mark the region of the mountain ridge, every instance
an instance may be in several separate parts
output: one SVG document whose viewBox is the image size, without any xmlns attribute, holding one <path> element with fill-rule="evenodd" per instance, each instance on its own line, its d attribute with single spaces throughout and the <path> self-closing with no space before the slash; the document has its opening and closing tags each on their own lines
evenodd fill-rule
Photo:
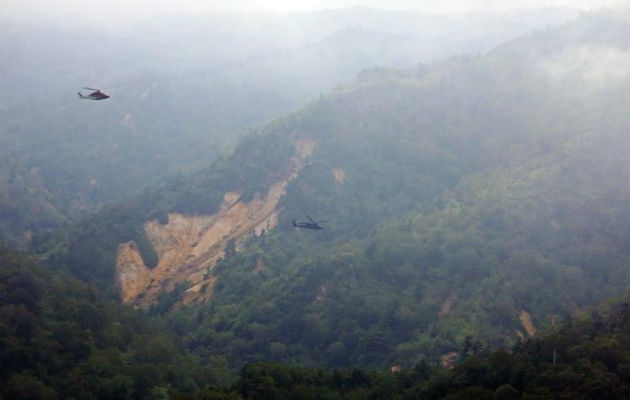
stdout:
<svg viewBox="0 0 630 400">
<path fill-rule="evenodd" d="M 7 61 L 0 66 L 0 141 L 1 173 L 20 176 L 10 187 L 22 192 L 32 191 L 30 171 L 39 170 L 38 194 L 27 201 L 48 212 L 39 213 L 41 219 L 31 217 L 9 200 L 0 205 L 13 211 L 9 216 L 0 215 L 0 240 L 25 249 L 38 244 L 25 238 L 43 236 L 106 205 L 141 192 L 145 186 L 159 185 L 166 177 L 198 171 L 235 146 L 250 129 L 298 108 L 339 82 L 352 79 L 360 69 L 381 63 L 405 67 L 446 55 L 486 50 L 501 40 L 547 24 L 557 24 L 578 14 L 576 10 L 558 9 L 461 17 L 411 14 L 358 9 L 281 16 L 226 13 L 157 19 L 125 27 L 123 23 L 105 28 L 82 21 L 68 26 L 47 22 L 16 22 L 4 17 L 0 22 L 0 32 L 7 39 L 0 44 L 0 54 Z M 81 102 L 76 99 L 76 90 L 83 86 L 100 87 L 113 97 L 105 102 Z M 473 37 L 460 34 L 468 30 L 479 32 Z M 3 185 L 0 200 L 10 191 Z M 50 196 L 49 201 L 37 197 Z"/>
<path fill-rule="evenodd" d="M 146 265 L 160 263 L 143 228 L 147 221 L 169 222 L 168 214 L 201 215 L 217 213 L 226 193 L 237 192 L 245 204 L 267 192 L 296 148 L 288 139 L 299 136 L 319 143 L 307 163 L 286 187 L 286 194 L 279 201 L 277 227 L 228 251 L 212 270 L 211 301 L 186 307 L 180 304 L 187 287 L 173 287 L 160 295 L 147 312 L 163 315 L 196 354 L 218 353 L 240 365 L 265 359 L 315 365 L 409 366 L 426 357 L 434 360 L 454 351 L 468 336 L 485 338 L 492 347 L 512 345 L 523 332 L 522 313 L 531 314 L 531 323 L 539 329 L 623 290 L 630 256 L 626 246 L 630 233 L 627 142 L 628 74 L 601 81 L 588 74 L 609 60 L 597 58 L 609 48 L 626 55 L 629 39 L 617 35 L 627 28 L 627 20 L 594 13 L 560 27 L 518 39 L 485 56 L 453 58 L 407 71 L 370 70 L 290 116 L 277 120 L 246 139 L 234 154 L 191 176 L 177 178 L 136 198 L 85 220 L 70 241 L 68 265 L 79 277 L 113 287 L 117 247 L 134 239 Z M 316 234 L 292 230 L 290 221 L 306 213 L 330 221 Z M 563 64 L 567 54 L 591 60 L 572 72 L 570 80 L 559 79 L 548 64 Z M 445 302 L 455 293 L 458 300 L 440 317 Z M 335 179 L 334 170 L 344 170 L 343 184 Z M 581 46 L 597 32 L 596 45 Z"/>
</svg>

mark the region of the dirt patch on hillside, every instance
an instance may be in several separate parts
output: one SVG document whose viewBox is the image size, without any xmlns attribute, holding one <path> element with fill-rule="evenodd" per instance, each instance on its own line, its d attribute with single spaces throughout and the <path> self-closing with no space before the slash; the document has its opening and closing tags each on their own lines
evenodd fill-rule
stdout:
<svg viewBox="0 0 630 400">
<path fill-rule="evenodd" d="M 458 356 L 457 352 L 452 351 L 442 355 L 440 358 L 441 366 L 444 368 L 449 370 L 454 368 L 457 361 Z"/>
<path fill-rule="evenodd" d="M 525 330 L 530 337 L 535 335 L 538 329 L 534 326 L 531 315 L 527 312 L 523 310 L 521 310 L 519 316 L 520 320 Z"/>
<path fill-rule="evenodd" d="M 237 192 L 226 192 L 219 212 L 212 215 L 192 216 L 173 213 L 168 215 L 168 223 L 163 225 L 156 220 L 146 222 L 144 228 L 148 239 L 153 246 L 158 256 L 158 265 L 152 270 L 147 268 L 133 241 L 119 245 L 116 273 L 116 278 L 122 301 L 140 308 L 147 308 L 156 301 L 160 293 L 172 291 L 177 285 L 186 282 L 190 285 L 183 295 L 179 305 L 208 301 L 212 296 L 217 278 L 212 272 L 213 267 L 225 254 L 225 249 L 229 241 L 233 240 L 242 247 L 246 237 L 273 230 L 277 224 L 279 212 L 277 206 L 280 200 L 286 193 L 286 187 L 289 181 L 295 178 L 305 163 L 305 157 L 312 155 L 316 142 L 299 139 L 296 143 L 296 155 L 288 160 L 288 167 L 282 178 L 271 186 L 265 196 L 258 194 L 248 203 L 243 202 Z"/>
<path fill-rule="evenodd" d="M 180 301 L 176 304 L 175 308 L 185 305 L 194 304 L 200 304 L 204 303 L 212 298 L 217 281 L 218 277 L 212 276 L 209 278 L 204 280 L 185 291 Z"/>
<path fill-rule="evenodd" d="M 152 278 L 150 271 L 146 266 L 137 248 L 135 242 L 131 241 L 126 243 L 121 244 L 118 249 L 117 264 L 116 282 L 120 292 L 123 303 L 129 303 L 138 297 L 147 287 L 150 283 Z"/>
<path fill-rule="evenodd" d="M 346 178 L 346 174 L 344 169 L 342 168 L 334 168 L 332 171 L 332 173 L 336 182 L 342 184 L 343 184 Z"/>
<path fill-rule="evenodd" d="M 312 155 L 317 145 L 317 142 L 309 139 L 299 138 L 294 141 L 296 149 L 296 156 L 302 159 L 310 158 Z"/>
</svg>

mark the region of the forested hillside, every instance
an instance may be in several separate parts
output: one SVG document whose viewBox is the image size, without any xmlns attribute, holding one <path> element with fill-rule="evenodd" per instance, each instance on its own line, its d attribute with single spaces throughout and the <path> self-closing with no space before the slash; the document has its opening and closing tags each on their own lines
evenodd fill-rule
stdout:
<svg viewBox="0 0 630 400">
<path fill-rule="evenodd" d="M 452 58 L 410 70 L 370 69 L 294 114 L 274 122 L 248 137 L 233 154 L 194 174 L 175 178 L 128 201 L 115 204 L 87 218 L 67 236 L 67 252 L 54 254 L 52 261 L 84 279 L 110 289 L 142 269 L 147 287 L 165 289 L 161 298 L 148 309 L 149 314 L 161 315 L 203 363 L 220 354 L 234 367 L 263 360 L 332 367 L 363 366 L 387 368 L 395 364 L 407 369 L 422 361 L 449 358 L 471 340 L 482 347 L 510 346 L 568 315 L 573 315 L 627 288 L 630 259 L 630 173 L 628 143 L 630 95 L 628 69 L 629 40 L 627 16 L 612 12 L 590 13 L 564 25 L 515 39 L 484 55 Z M 265 201 L 279 182 L 287 185 L 274 208 L 276 221 L 255 234 L 220 237 L 222 247 L 204 249 L 204 232 L 217 228 L 212 223 L 230 210 Z M 183 239 L 157 234 L 200 221 L 206 224 L 187 245 L 193 250 L 177 255 L 186 261 L 165 272 L 151 273 L 151 268 L 184 248 Z M 323 231 L 292 229 L 291 220 L 306 216 L 328 220 Z M 122 269 L 119 249 L 122 244 L 138 251 Z M 313 143 L 313 152 L 295 160 L 303 142 Z M 203 299 L 202 305 L 185 306 L 189 297 Z M 215 250 L 213 258 L 193 258 Z"/>
<path fill-rule="evenodd" d="M 55 274 L 37 265 L 33 259 L 0 246 L 0 395 L 4 399 L 132 399 L 155 398 L 162 393 L 195 393 L 205 386 L 224 384 L 229 376 L 225 366 L 220 363 L 202 368 L 195 357 L 185 350 L 172 335 L 167 334 L 159 322 L 149 320 L 146 315 L 123 306 L 103 295 L 98 289 L 65 275 Z"/>
<path fill-rule="evenodd" d="M 352 79 L 360 70 L 380 64 L 405 68 L 455 54 L 482 52 L 509 38 L 548 24 L 556 24 L 576 15 L 576 10 L 558 8 L 490 15 L 484 13 L 459 17 L 353 8 L 341 10 L 294 14 L 280 16 L 243 13 L 218 13 L 164 17 L 128 26 L 121 22 L 104 28 L 81 20 L 61 26 L 43 22 L 29 23 L 0 18 L 0 56 L 4 61 L 0 67 L 0 240 L 15 246 L 28 246 L 30 238 L 59 227 L 68 219 L 74 220 L 105 203 L 126 198 L 170 175 L 185 174 L 206 166 L 237 143 L 254 126 L 297 109 L 339 83 Z M 85 86 L 102 88 L 112 98 L 99 102 L 79 101 L 75 93 Z"/>
<path fill-rule="evenodd" d="M 604 399 L 621 399 L 629 396 L 630 337 L 628 333 L 630 320 L 627 294 L 587 313 L 578 319 L 560 320 L 534 339 L 516 341 L 510 353 L 503 349 L 494 352 L 469 337 L 463 342 L 459 356 L 452 360 L 448 369 L 424 358 L 410 368 L 395 367 L 388 371 L 361 368 L 325 370 L 271 363 L 248 365 L 241 370 L 239 379 L 234 383 L 223 358 L 215 357 L 202 368 L 195 357 L 178 346 L 173 338 L 159 332 L 162 328 L 159 323 L 148 321 L 146 316 L 103 298 L 96 289 L 66 276 L 58 276 L 37 266 L 32 259 L 1 247 L 0 255 L 0 396 L 12 399 L 96 398 L 101 399 L 292 399 L 330 398 L 345 399 L 404 399 L 409 398 L 444 399 L 553 399 L 557 398 Z"/>
<path fill-rule="evenodd" d="M 626 297 L 624 301 L 617 301 L 600 310 L 592 310 L 584 319 L 569 321 L 538 338 L 516 344 L 511 352 L 502 349 L 495 352 L 485 352 L 473 346 L 466 349 L 462 360 L 452 371 L 433 367 L 422 361 L 409 370 L 373 371 L 358 368 L 343 370 L 321 370 L 267 363 L 248 366 L 242 370 L 240 378 L 230 391 L 207 388 L 191 398 L 254 399 L 270 398 L 277 399 L 303 399 L 322 398 L 345 399 L 439 399 L 448 400 L 465 399 L 540 400 L 564 398 L 571 399 L 623 399 L 630 395 L 629 364 L 629 308 Z"/>
</svg>

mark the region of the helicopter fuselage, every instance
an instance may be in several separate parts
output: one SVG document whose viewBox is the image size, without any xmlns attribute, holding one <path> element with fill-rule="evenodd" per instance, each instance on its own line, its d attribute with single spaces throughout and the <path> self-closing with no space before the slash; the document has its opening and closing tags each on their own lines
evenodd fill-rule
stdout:
<svg viewBox="0 0 630 400">
<path fill-rule="evenodd" d="M 82 95 L 79 91 L 78 94 L 81 99 L 96 100 L 103 100 L 108 98 L 111 97 L 99 91 L 95 91 L 97 92 L 90 93 L 89 95 Z"/>
<path fill-rule="evenodd" d="M 315 230 L 323 230 L 324 228 L 318 224 L 316 223 L 303 222 L 299 222 L 293 221 L 293 227 L 308 229 Z"/>
</svg>

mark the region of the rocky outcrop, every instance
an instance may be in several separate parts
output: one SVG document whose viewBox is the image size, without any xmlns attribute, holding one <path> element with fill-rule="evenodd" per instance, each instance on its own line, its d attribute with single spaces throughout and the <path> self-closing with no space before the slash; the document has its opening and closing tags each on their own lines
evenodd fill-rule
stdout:
<svg viewBox="0 0 630 400">
<path fill-rule="evenodd" d="M 122 301 L 139 308 L 147 308 L 156 301 L 161 292 L 171 291 L 179 284 L 186 283 L 189 287 L 184 293 L 178 305 L 207 301 L 211 298 L 218 278 L 211 270 L 225 254 L 225 250 L 229 241 L 242 242 L 250 235 L 260 235 L 263 230 L 268 231 L 274 228 L 277 224 L 279 214 L 278 203 L 285 194 L 287 184 L 298 175 L 307 158 L 311 156 L 316 143 L 308 140 L 297 140 L 296 145 L 296 155 L 289 160 L 289 167 L 282 177 L 269 188 L 266 195 L 257 195 L 248 203 L 243 202 L 237 192 L 224 193 L 223 202 L 219 211 L 212 215 L 192 216 L 173 213 L 168 215 L 168 224 L 160 224 L 157 220 L 147 221 L 144 226 L 147 237 L 158 255 L 158 265 L 153 269 L 149 269 L 145 264 L 134 242 L 123 243 L 119 246 L 116 270 L 116 279 Z"/>
</svg>

